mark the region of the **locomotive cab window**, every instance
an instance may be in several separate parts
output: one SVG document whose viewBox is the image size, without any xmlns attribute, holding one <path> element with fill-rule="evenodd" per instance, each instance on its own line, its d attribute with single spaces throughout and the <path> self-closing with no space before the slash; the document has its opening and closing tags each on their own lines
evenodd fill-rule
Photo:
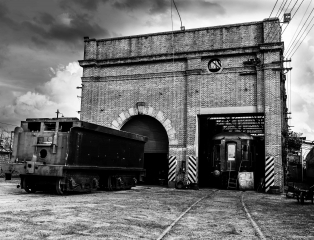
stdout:
<svg viewBox="0 0 314 240">
<path fill-rule="evenodd" d="M 62 132 L 69 132 L 70 130 L 73 126 L 73 122 L 59 122 L 59 131 Z"/>
<path fill-rule="evenodd" d="M 29 121 L 28 126 L 29 131 L 34 132 L 32 131 L 37 132 L 38 132 L 40 131 L 41 123 L 42 122 L 30 122 Z"/>
<path fill-rule="evenodd" d="M 56 122 L 45 122 L 44 125 L 45 126 L 44 131 L 55 131 L 56 127 Z"/>
</svg>

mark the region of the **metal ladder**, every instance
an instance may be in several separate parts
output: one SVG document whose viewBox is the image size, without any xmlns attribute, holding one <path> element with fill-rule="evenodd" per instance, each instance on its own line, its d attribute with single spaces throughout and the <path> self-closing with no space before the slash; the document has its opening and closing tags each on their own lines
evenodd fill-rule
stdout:
<svg viewBox="0 0 314 240">
<path fill-rule="evenodd" d="M 229 173 L 228 182 L 227 189 L 237 189 L 238 179 L 238 174 L 236 176 L 232 176 L 231 178 L 231 161 L 230 164 Z M 241 169 L 242 164 L 242 160 L 241 160 L 238 173 L 239 173 Z"/>
<path fill-rule="evenodd" d="M 230 166 L 229 171 L 228 182 L 227 189 L 236 189 L 237 187 L 237 178 L 234 178 L 234 176 L 231 177 L 231 170 L 232 172 L 231 167 L 231 163 L 232 163 L 230 160 Z"/>
</svg>

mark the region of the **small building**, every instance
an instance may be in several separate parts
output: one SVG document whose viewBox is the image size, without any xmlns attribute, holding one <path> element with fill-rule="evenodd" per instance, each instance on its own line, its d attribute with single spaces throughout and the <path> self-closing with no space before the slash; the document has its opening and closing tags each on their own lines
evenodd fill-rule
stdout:
<svg viewBox="0 0 314 240">
<path fill-rule="evenodd" d="M 213 184 L 210 176 L 213 172 L 213 149 L 212 140 L 215 135 L 224 132 L 239 132 L 252 135 L 257 143 L 255 153 L 258 163 L 254 174 L 271 185 L 283 186 L 283 173 L 282 160 L 284 153 L 282 148 L 287 131 L 287 116 L 285 84 L 285 76 L 283 70 L 283 55 L 284 45 L 281 41 L 281 29 L 279 19 L 271 18 L 262 21 L 203 28 L 104 39 L 84 38 L 84 59 L 78 62 L 83 68 L 81 110 L 81 120 L 147 136 L 149 140 L 145 147 L 145 160 L 148 182 L 156 182 L 159 172 L 167 172 L 169 182 L 176 181 L 182 170 L 190 182 L 198 183 L 202 188 Z"/>
</svg>

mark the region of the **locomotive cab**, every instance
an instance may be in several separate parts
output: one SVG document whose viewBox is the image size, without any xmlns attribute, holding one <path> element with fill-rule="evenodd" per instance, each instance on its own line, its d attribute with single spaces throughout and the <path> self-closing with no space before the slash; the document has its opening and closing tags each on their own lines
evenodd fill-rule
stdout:
<svg viewBox="0 0 314 240">
<path fill-rule="evenodd" d="M 211 173 L 212 173 L 211 181 L 217 186 L 224 188 L 237 188 L 238 182 L 238 177 L 239 173 L 246 172 L 254 172 L 254 158 L 255 154 L 254 139 L 251 135 L 245 133 L 237 132 L 225 132 L 215 135 L 212 139 L 212 169 Z"/>
</svg>

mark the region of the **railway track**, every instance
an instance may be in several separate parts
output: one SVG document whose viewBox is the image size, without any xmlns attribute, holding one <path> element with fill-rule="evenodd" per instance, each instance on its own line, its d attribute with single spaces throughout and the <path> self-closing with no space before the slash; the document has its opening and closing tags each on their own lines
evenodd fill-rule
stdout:
<svg viewBox="0 0 314 240">
<path fill-rule="evenodd" d="M 172 230 L 184 220 L 192 209 L 203 204 L 204 200 L 205 199 L 212 199 L 213 202 L 216 195 L 222 191 L 216 190 L 214 190 L 214 191 L 209 194 L 208 194 L 197 199 L 183 212 L 158 236 L 157 240 L 160 240 L 165 239 L 170 235 Z M 241 207 L 242 215 L 244 214 L 251 225 L 250 227 L 254 229 L 253 231 L 256 239 L 258 239 L 265 240 L 266 238 L 260 227 L 258 225 L 254 220 L 251 215 L 248 208 L 246 207 L 244 195 L 245 195 L 245 192 L 243 192 L 237 196 L 237 201 L 241 201 Z M 249 237 L 253 237 L 250 235 L 246 236 Z M 222 202 L 220 201 L 215 201 L 218 202 Z"/>
</svg>

